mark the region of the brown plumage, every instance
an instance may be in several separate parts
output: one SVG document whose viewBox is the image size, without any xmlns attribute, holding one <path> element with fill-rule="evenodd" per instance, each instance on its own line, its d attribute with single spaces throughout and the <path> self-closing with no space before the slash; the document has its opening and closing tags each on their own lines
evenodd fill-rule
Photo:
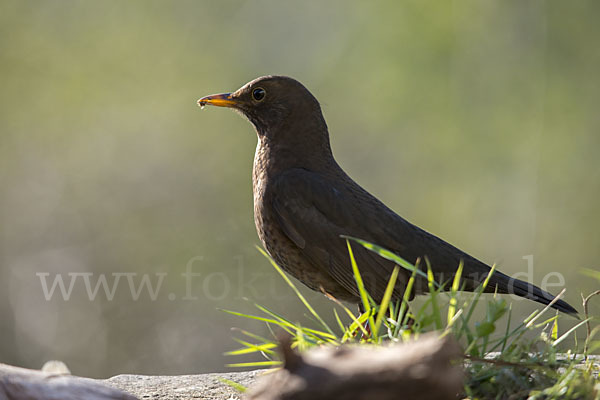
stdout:
<svg viewBox="0 0 600 400">
<path fill-rule="evenodd" d="M 386 248 L 413 264 L 419 258 L 428 257 L 437 281 L 441 284 L 452 280 L 461 259 L 464 263 L 462 284 L 467 292 L 475 289 L 488 275 L 490 267 L 437 237 L 406 221 L 352 180 L 336 162 L 331 151 L 327 126 L 316 98 L 301 84 L 292 78 L 280 76 L 265 76 L 252 81 L 235 92 L 204 97 L 198 101 L 201 106 L 209 105 L 233 108 L 247 117 L 254 126 L 258 136 L 253 172 L 254 211 L 256 228 L 260 239 L 269 253 L 282 268 L 314 290 L 323 290 L 341 300 L 359 303 L 360 299 L 353 276 L 346 242 L 342 235 L 356 237 Z M 384 259 L 356 244 L 353 251 L 368 291 L 377 300 L 381 299 L 394 266 L 393 262 Z M 513 278 L 495 271 L 487 291 L 503 293 L 512 293 L 547 305 L 555 297 L 531 284 Z M 408 271 L 401 270 L 394 294 L 395 299 L 403 295 L 409 275 Z M 577 314 L 576 310 L 560 299 L 552 307 L 570 314 Z M 427 291 L 427 283 L 418 278 L 415 293 L 420 294 Z"/>
</svg>

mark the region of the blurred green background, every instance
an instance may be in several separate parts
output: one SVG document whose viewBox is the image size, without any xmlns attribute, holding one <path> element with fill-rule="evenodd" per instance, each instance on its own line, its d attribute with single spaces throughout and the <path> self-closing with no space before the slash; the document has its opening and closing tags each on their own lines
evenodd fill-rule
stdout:
<svg viewBox="0 0 600 400">
<path fill-rule="evenodd" d="M 356 180 L 406 218 L 510 274 L 529 271 L 525 257 L 534 256 L 533 281 L 538 285 L 552 270 L 563 274 L 568 289 L 566 299 L 581 310 L 580 292 L 589 293 L 600 284 L 580 273 L 581 268 L 600 269 L 600 111 L 600 3 L 596 1 L 303 1 L 61 1 L 3 0 L 0 4 L 0 81 L 1 85 L 0 194 L 0 361 L 37 369 L 48 359 L 64 360 L 75 374 L 100 377 L 123 373 L 178 374 L 225 370 L 224 363 L 241 360 L 224 357 L 222 352 L 236 348 L 231 326 L 267 333 L 262 325 L 233 318 L 217 308 L 251 311 L 254 300 L 305 322 L 303 309 L 254 246 L 259 242 L 254 230 L 250 174 L 256 137 L 249 123 L 228 110 L 197 108 L 195 101 L 203 95 L 235 89 L 261 74 L 285 74 L 299 79 L 321 100 L 337 159 Z M 154 284 L 166 273 L 155 301 L 145 291 L 134 301 L 123 276 L 112 300 L 102 293 L 90 302 L 82 279 L 76 282 L 68 302 L 57 293 L 46 302 L 38 273 L 48 273 L 49 284 L 58 273 L 69 285 L 69 273 L 90 273 L 93 285 L 103 273 L 111 284 L 115 273 L 127 273 L 136 283 L 147 273 Z M 332 304 L 318 294 L 305 291 L 320 311 L 329 316 Z M 533 302 L 515 301 L 516 314 L 523 316 L 537 307 Z M 181 275 L 189 264 L 198 276 L 188 285 Z"/>
</svg>

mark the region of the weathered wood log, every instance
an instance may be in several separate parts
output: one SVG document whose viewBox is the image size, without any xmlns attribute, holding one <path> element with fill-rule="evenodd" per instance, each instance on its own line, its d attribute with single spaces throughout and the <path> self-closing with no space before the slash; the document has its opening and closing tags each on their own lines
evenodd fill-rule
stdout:
<svg viewBox="0 0 600 400">
<path fill-rule="evenodd" d="M 301 355 L 292 350 L 287 343 L 282 344 L 282 351 L 285 365 L 281 370 L 264 376 L 248 392 L 245 398 L 249 400 L 323 400 L 327 399 L 350 400 L 387 400 L 408 399 L 437 400 L 456 399 L 462 389 L 463 373 L 461 360 L 462 352 L 454 340 L 447 337 L 443 339 L 433 336 L 424 336 L 420 340 L 409 343 L 382 347 L 349 345 L 336 348 L 326 347 L 313 350 Z"/>
<path fill-rule="evenodd" d="M 83 399 L 90 400 L 136 400 L 137 398 L 118 389 L 99 383 L 93 379 L 77 377 L 62 373 L 55 373 L 52 369 L 48 371 L 32 370 L 0 364 L 0 400 L 79 400 Z"/>
</svg>

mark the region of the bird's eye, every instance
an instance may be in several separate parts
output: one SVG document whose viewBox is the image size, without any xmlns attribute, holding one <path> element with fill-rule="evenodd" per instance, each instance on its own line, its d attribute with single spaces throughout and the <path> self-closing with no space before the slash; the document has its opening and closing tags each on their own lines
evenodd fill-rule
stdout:
<svg viewBox="0 0 600 400">
<path fill-rule="evenodd" d="M 266 91 L 263 89 L 261 88 L 257 88 L 252 91 L 252 96 L 256 101 L 260 101 L 263 100 L 266 95 Z"/>
</svg>

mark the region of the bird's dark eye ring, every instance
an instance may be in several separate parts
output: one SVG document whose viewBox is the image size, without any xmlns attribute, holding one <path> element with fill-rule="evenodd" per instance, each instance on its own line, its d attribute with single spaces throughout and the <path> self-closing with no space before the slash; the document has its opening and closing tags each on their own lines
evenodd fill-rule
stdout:
<svg viewBox="0 0 600 400">
<path fill-rule="evenodd" d="M 252 91 L 252 97 L 257 101 L 262 101 L 266 95 L 266 91 L 262 88 L 257 88 Z"/>
</svg>

